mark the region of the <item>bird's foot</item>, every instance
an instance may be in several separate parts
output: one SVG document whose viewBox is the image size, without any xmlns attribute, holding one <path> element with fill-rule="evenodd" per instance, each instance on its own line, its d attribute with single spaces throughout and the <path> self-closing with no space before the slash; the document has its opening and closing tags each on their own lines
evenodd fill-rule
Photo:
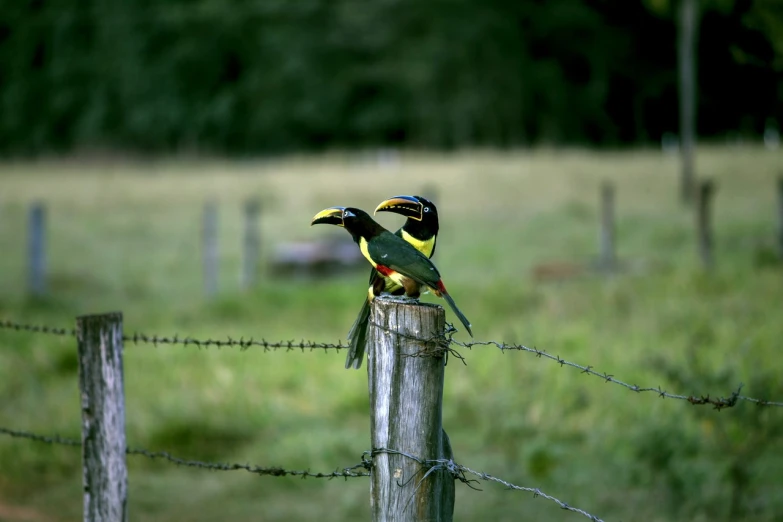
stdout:
<svg viewBox="0 0 783 522">
<path fill-rule="evenodd" d="M 414 297 L 403 295 L 395 295 L 385 292 L 381 293 L 384 297 L 397 302 L 410 304 L 419 302 L 419 296 Z"/>
</svg>

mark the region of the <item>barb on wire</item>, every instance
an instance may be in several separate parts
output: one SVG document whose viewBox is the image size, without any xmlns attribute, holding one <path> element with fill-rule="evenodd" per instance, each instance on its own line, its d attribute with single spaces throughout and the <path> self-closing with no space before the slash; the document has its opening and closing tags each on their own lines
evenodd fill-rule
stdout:
<svg viewBox="0 0 783 522">
<path fill-rule="evenodd" d="M 42 333 L 63 336 L 75 336 L 76 333 L 75 329 L 71 329 L 51 327 L 43 325 L 36 325 L 22 324 L 7 320 L 0 320 L 0 328 L 18 331 L 23 331 L 35 333 Z"/>
<path fill-rule="evenodd" d="M 452 459 L 438 459 L 426 460 L 401 451 L 385 448 L 376 448 L 372 450 L 371 455 L 383 453 L 398 455 L 414 460 L 427 469 L 425 477 L 433 472 L 441 470 L 447 471 L 456 479 L 475 489 L 470 483 L 477 481 L 473 479 L 468 479 L 467 475 L 475 476 L 482 480 L 495 482 L 503 485 L 509 489 L 533 493 L 534 498 L 541 497 L 556 503 L 560 508 L 580 514 L 596 522 L 603 522 L 603 520 L 581 509 L 572 506 L 542 491 L 538 488 L 519 486 L 489 474 L 477 471 L 457 463 Z"/>
<path fill-rule="evenodd" d="M 450 346 L 451 340 L 444 335 L 450 332 L 448 325 L 445 333 L 438 334 L 428 337 L 416 337 L 418 336 L 403 333 L 393 330 L 384 325 L 369 321 L 369 325 L 373 326 L 383 331 L 397 336 L 406 339 L 423 344 L 425 348 L 415 353 L 406 355 L 407 358 L 430 357 L 441 357 L 444 353 L 448 356 L 450 355 L 455 357 L 463 363 L 463 365 L 467 365 L 462 355 Z"/>
<path fill-rule="evenodd" d="M 308 350 L 322 349 L 326 351 L 333 349 L 337 351 L 350 346 L 341 342 L 335 343 L 317 342 L 303 339 L 299 341 L 294 340 L 269 342 L 264 339 L 258 340 L 254 338 L 243 338 L 235 339 L 229 336 L 225 340 L 209 339 L 205 340 L 189 337 L 148 335 L 141 333 L 135 333 L 131 335 L 123 335 L 123 341 L 136 344 L 173 345 L 194 346 L 198 348 L 221 347 L 238 347 L 243 351 L 253 347 L 261 347 L 265 352 L 283 349 L 289 351 L 299 349 L 303 351 Z M 0 328 L 37 333 L 43 333 L 64 336 L 76 336 L 76 329 L 57 328 L 39 325 L 32 325 L 16 323 L 8 320 L 1 320 Z"/>
<path fill-rule="evenodd" d="M 366 467 L 364 463 L 326 473 L 307 470 L 289 470 L 279 467 L 262 467 L 248 464 L 203 462 L 202 461 L 183 459 L 173 456 L 167 452 L 163 451 L 154 452 L 143 449 L 136 449 L 128 448 L 126 452 L 130 455 L 138 455 L 153 459 L 163 459 L 177 465 L 210 470 L 223 471 L 243 470 L 254 474 L 279 477 L 288 476 L 299 476 L 303 478 L 351 478 L 369 476 L 369 472 L 358 472 L 357 469 Z"/>
<path fill-rule="evenodd" d="M 449 342 L 458 346 L 470 349 L 475 346 L 495 346 L 502 351 L 510 350 L 523 351 L 534 354 L 539 358 L 543 357 L 555 362 L 561 366 L 568 366 L 578 369 L 583 373 L 598 377 L 607 382 L 619 385 L 637 393 L 652 392 L 663 398 L 685 400 L 694 405 L 711 405 L 717 410 L 733 407 L 740 401 L 746 401 L 761 406 L 772 406 L 783 407 L 783 402 L 778 402 L 748 397 L 740 394 L 743 384 L 738 385 L 740 386 L 727 397 L 712 397 L 708 395 L 699 396 L 675 394 L 669 393 L 659 387 L 644 387 L 634 384 L 630 384 L 617 379 L 611 374 L 595 371 L 591 365 L 585 366 L 565 360 L 556 355 L 551 355 L 545 351 L 517 344 L 510 344 L 493 341 L 459 342 L 449 337 Z"/>
<path fill-rule="evenodd" d="M 286 476 L 298 476 L 304 478 L 352 478 L 369 476 L 369 462 L 362 457 L 362 462 L 356 465 L 326 473 L 307 470 L 288 470 L 281 467 L 262 467 L 248 464 L 203 462 L 201 461 L 178 458 L 165 451 L 150 451 L 145 449 L 127 448 L 126 454 L 146 457 L 152 459 L 162 459 L 177 465 L 211 470 L 224 471 L 243 470 L 256 475 L 281 477 Z M 0 427 L 0 433 L 16 438 L 21 438 L 54 445 L 81 446 L 81 441 L 76 439 L 60 437 L 59 435 L 49 436 L 40 435 L 30 432 Z M 362 468 L 366 471 L 357 471 Z"/>
<path fill-rule="evenodd" d="M 742 384 L 727 397 L 712 397 L 708 395 L 695 396 L 669 393 L 659 387 L 644 387 L 624 382 L 605 372 L 598 372 L 590 365 L 585 366 L 568 361 L 539 349 L 522 345 L 493 341 L 460 342 L 453 339 L 453 335 L 457 331 L 452 325 L 447 323 L 445 333 L 425 339 L 394 332 L 386 327 L 372 323 L 384 330 L 426 344 L 436 344 L 466 364 L 461 354 L 450 346 L 454 345 L 470 349 L 476 346 L 495 346 L 502 351 L 511 350 L 528 352 L 553 361 L 563 366 L 569 366 L 608 382 L 622 386 L 637 393 L 652 392 L 663 398 L 685 400 L 694 405 L 711 405 L 717 410 L 734 407 L 740 400 L 762 406 L 783 407 L 783 402 L 754 398 L 741 395 Z M 292 351 L 298 349 L 302 351 L 320 349 L 326 351 L 333 349 L 337 351 L 350 347 L 342 342 L 334 343 L 315 342 L 310 340 L 269 342 L 264 339 L 245 338 L 218 340 L 211 339 L 203 340 L 175 335 L 171 337 L 135 333 L 131 335 L 123 335 L 123 341 L 138 343 L 194 346 L 201 348 L 218 347 L 238 347 L 243 351 L 253 347 L 260 347 L 265 352 L 279 350 Z M 37 333 L 43 333 L 64 336 L 76 336 L 75 330 L 37 325 L 20 324 L 7 320 L 0 320 L 0 328 Z M 422 356 L 431 354 L 431 349 L 411 356 Z"/>
<path fill-rule="evenodd" d="M 264 352 L 282 349 L 289 351 L 299 349 L 303 351 L 319 349 L 327 350 L 332 349 L 338 350 L 350 347 L 342 342 L 330 343 L 317 342 L 303 339 L 299 341 L 292 340 L 286 341 L 271 342 L 264 339 L 258 340 L 251 338 L 247 339 L 243 337 L 236 339 L 229 337 L 224 340 L 207 339 L 201 340 L 190 337 L 181 338 L 177 335 L 170 337 L 155 335 L 151 336 L 135 332 L 133 335 L 124 335 L 123 340 L 127 342 L 152 344 L 156 346 L 162 344 L 193 346 L 198 348 L 221 347 L 238 347 L 243 351 L 253 347 L 262 347 Z"/>
<path fill-rule="evenodd" d="M 52 436 L 46 436 L 20 430 L 13 430 L 8 428 L 0 427 L 0 434 L 4 434 L 14 438 L 22 438 L 54 445 L 81 446 L 81 440 L 60 437 L 60 436 L 56 434 Z"/>
</svg>

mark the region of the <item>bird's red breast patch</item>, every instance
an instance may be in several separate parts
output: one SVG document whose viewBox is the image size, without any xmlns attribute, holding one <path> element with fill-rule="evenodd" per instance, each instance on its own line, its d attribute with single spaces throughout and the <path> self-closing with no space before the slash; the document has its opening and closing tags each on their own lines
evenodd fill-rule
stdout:
<svg viewBox="0 0 783 522">
<path fill-rule="evenodd" d="M 391 274 L 395 273 L 395 271 L 388 267 L 380 264 L 376 266 L 376 270 L 382 275 L 387 277 L 391 276 Z"/>
</svg>

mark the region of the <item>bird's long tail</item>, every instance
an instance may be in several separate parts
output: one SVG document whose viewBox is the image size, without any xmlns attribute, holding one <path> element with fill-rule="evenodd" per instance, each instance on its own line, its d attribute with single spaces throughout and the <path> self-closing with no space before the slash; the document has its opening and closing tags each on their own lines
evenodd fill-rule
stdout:
<svg viewBox="0 0 783 522">
<path fill-rule="evenodd" d="M 467 330 L 471 337 L 473 337 L 470 323 L 463 313 L 459 309 L 454 301 L 445 289 L 446 288 L 441 288 L 440 292 L 444 299 L 446 300 Z"/>
<path fill-rule="evenodd" d="M 348 369 L 352 367 L 356 369 L 360 369 L 364 357 L 369 320 L 370 312 L 370 302 L 366 298 L 358 315 L 348 334 L 350 342 L 349 350 L 346 359 L 345 368 Z"/>
</svg>

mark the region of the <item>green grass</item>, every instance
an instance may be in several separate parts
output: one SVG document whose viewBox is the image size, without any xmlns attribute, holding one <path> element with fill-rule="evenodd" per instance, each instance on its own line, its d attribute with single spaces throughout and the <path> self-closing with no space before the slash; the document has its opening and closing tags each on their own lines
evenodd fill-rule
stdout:
<svg viewBox="0 0 783 522">
<path fill-rule="evenodd" d="M 273 279 L 262 265 L 257 289 L 243 293 L 238 287 L 242 200 L 253 195 L 263 199 L 262 248 L 266 260 L 279 241 L 318 239 L 342 230 L 308 226 L 311 216 L 328 205 L 351 205 L 369 209 L 387 197 L 435 185 L 442 226 L 435 261 L 457 303 L 471 320 L 476 339 L 525 343 L 638 385 L 660 386 L 673 393 L 727 395 L 742 381 L 745 395 L 783 400 L 782 317 L 783 276 L 780 265 L 770 261 L 775 234 L 775 178 L 783 162 L 783 152 L 746 148 L 704 148 L 698 155 L 699 172 L 716 179 L 715 217 L 716 269 L 710 275 L 701 271 L 693 238 L 693 215 L 677 203 L 677 162 L 654 151 L 599 153 L 577 150 L 498 154 L 478 152 L 446 156 L 406 154 L 398 168 L 386 169 L 345 156 L 294 158 L 279 162 L 157 161 L 144 164 L 59 162 L 13 163 L 0 166 L 0 318 L 70 327 L 79 314 L 122 310 L 126 332 L 224 338 L 309 339 L 333 343 L 345 337 L 363 297 L 367 270 L 322 281 Z M 744 404 L 720 412 L 630 391 L 533 356 L 487 348 L 462 350 L 467 366 L 453 359 L 447 367 L 444 422 L 459 462 L 518 484 L 536 487 L 607 520 L 775 520 L 783 515 L 781 498 L 783 411 Z M 344 371 L 344 353 L 241 351 L 127 344 L 124 356 L 129 445 L 167 451 L 182 457 L 326 471 L 355 464 L 370 444 L 366 371 Z M 132 520 L 366 520 L 369 515 L 369 481 L 362 479 L 323 481 L 192 470 L 130 456 L 130 511 Z M 81 428 L 74 340 L 0 330 L 0 426 L 77 437 Z M 75 520 L 82 510 L 79 450 L 5 438 L 0 438 L 0 520 Z M 618 256 L 649 269 L 610 278 L 590 277 L 544 283 L 532 279 L 533 267 L 549 261 L 591 261 L 597 254 L 598 188 L 604 178 L 616 183 Z M 481 493 L 457 484 L 457 520 L 580 519 L 545 500 L 483 482 Z M 35 300 L 25 296 L 25 229 L 27 204 L 36 198 L 48 202 L 49 298 Z M 221 294 L 211 302 L 203 297 L 199 248 L 201 207 L 208 196 L 220 203 Z M 378 216 L 389 229 L 399 226 L 399 216 Z"/>
</svg>

